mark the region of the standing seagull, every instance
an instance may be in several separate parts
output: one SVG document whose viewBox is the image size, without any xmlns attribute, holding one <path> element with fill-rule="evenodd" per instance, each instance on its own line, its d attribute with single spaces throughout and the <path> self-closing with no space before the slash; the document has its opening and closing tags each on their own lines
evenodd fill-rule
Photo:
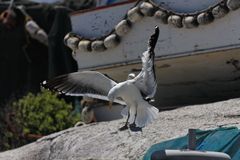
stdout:
<svg viewBox="0 0 240 160">
<path fill-rule="evenodd" d="M 135 78 L 129 79 L 123 82 L 118 83 L 101 73 L 94 71 L 89 71 L 77 72 L 59 76 L 55 78 L 48 81 L 44 81 L 41 85 L 45 88 L 56 91 L 63 94 L 71 96 L 86 96 L 106 100 L 110 102 L 110 103 L 115 102 L 123 105 L 127 105 L 127 112 L 128 116 L 126 124 L 120 130 L 127 129 L 127 124 L 133 125 L 139 128 L 141 128 L 152 122 L 157 116 L 158 112 L 157 108 L 149 104 L 149 101 L 152 100 L 156 92 L 157 85 L 156 80 L 156 76 L 154 66 L 154 55 L 155 57 L 154 49 L 158 39 L 159 33 L 159 28 L 155 26 L 155 33 L 150 37 L 147 50 L 142 55 L 142 70 Z"/>
</svg>

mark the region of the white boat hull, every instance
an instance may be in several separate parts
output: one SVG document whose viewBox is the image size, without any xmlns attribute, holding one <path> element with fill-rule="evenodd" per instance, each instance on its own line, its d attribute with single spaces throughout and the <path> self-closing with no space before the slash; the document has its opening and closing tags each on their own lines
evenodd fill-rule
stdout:
<svg viewBox="0 0 240 160">
<path fill-rule="evenodd" d="M 238 66 L 238 60 L 240 60 L 240 21 L 238 20 L 240 16 L 240 9 L 231 12 L 224 17 L 216 20 L 210 24 L 201 26 L 193 29 L 180 28 L 175 28 L 169 25 L 162 24 L 158 22 L 151 17 L 147 17 L 134 25 L 129 33 L 121 38 L 121 42 L 116 48 L 107 50 L 103 52 L 96 52 L 76 51 L 74 57 L 78 63 L 79 70 L 96 70 L 106 73 L 115 79 L 121 80 L 125 80 L 128 74 L 135 71 L 136 73 L 141 67 L 140 55 L 146 50 L 147 41 L 149 37 L 153 32 L 154 26 L 158 25 L 160 29 L 160 34 L 156 49 L 156 69 L 158 81 L 158 88 L 155 105 L 160 106 L 172 106 L 185 104 L 200 103 L 235 97 L 239 95 L 240 85 L 239 80 L 240 72 Z M 72 14 L 73 31 L 85 37 L 92 38 L 97 38 L 109 34 L 114 27 L 124 16 L 129 9 L 134 6 L 134 2 L 99 9 L 79 14 L 78 13 Z M 195 6 L 195 10 L 201 9 L 205 6 L 218 2 L 217 0 L 213 1 L 198 2 L 198 1 L 185 0 L 184 3 L 191 2 L 192 6 Z M 172 4 L 172 8 L 182 6 L 180 1 L 173 0 L 165 3 L 168 7 Z M 179 8 L 180 12 L 185 8 Z"/>
</svg>

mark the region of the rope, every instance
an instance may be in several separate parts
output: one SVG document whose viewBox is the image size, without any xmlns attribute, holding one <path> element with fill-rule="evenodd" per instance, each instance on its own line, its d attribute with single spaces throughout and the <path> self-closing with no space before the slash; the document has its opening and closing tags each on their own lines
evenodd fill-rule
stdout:
<svg viewBox="0 0 240 160">
<path fill-rule="evenodd" d="M 230 10 L 231 6 L 230 9 L 227 5 L 227 2 L 230 0 L 223 0 L 218 3 L 208 7 L 207 9 L 202 10 L 192 13 L 180 13 L 169 9 L 165 9 L 163 6 L 159 5 L 158 5 L 152 0 L 138 0 L 135 4 L 131 9 L 137 7 L 141 6 L 140 2 L 147 3 L 153 6 L 154 13 L 159 10 L 167 13 L 168 17 L 172 15 L 180 16 L 183 19 L 188 16 L 193 16 L 196 20 L 200 14 L 204 13 L 209 14 L 210 17 L 211 15 L 209 22 L 205 23 L 198 23 L 201 24 L 202 25 L 210 23 L 210 20 L 213 21 L 212 11 L 215 7 L 219 6 L 224 7 L 225 5 L 227 9 Z M 120 37 L 119 38 L 120 40 L 121 36 L 117 35 L 115 29 L 113 29 L 110 33 L 110 34 L 102 36 L 102 37 L 96 39 L 96 38 L 93 39 L 85 38 L 79 35 L 73 33 L 69 33 L 68 36 L 66 34 L 67 39 L 64 40 L 66 41 L 73 37 L 78 38 L 78 41 L 83 40 L 87 40 L 91 42 L 98 40 L 104 41 L 105 38 L 112 34 L 115 34 Z M 79 48 L 78 47 L 77 44 L 74 49 L 71 45 L 71 47 L 67 44 L 66 44 L 68 47 L 75 51 Z M 128 18 L 128 14 L 126 13 L 123 18 L 122 20 L 127 20 L 127 22 L 129 22 Z M 180 25 L 182 26 L 178 28 L 182 28 L 184 26 Z M 94 50 L 92 49 L 88 50 L 90 51 Z M 131 25 L 133 23 L 130 23 L 130 27 Z M 147 16 L 149 15 L 144 15 Z M 151 16 L 153 16 L 152 14 Z M 182 21 L 181 23 L 183 23 Z M 187 26 L 186 28 L 188 28 Z M 80 37 L 82 38 L 79 38 Z"/>
</svg>

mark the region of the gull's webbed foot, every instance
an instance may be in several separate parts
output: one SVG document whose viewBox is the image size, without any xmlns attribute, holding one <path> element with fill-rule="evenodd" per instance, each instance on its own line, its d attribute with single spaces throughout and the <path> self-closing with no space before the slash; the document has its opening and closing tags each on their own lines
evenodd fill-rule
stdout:
<svg viewBox="0 0 240 160">
<path fill-rule="evenodd" d="M 137 127 L 135 123 L 129 125 L 130 129 L 132 132 L 136 132 L 141 131 L 142 133 L 142 128 L 141 127 Z"/>
<path fill-rule="evenodd" d="M 122 131 L 123 131 L 128 129 L 128 125 L 125 125 L 117 130 Z"/>
</svg>

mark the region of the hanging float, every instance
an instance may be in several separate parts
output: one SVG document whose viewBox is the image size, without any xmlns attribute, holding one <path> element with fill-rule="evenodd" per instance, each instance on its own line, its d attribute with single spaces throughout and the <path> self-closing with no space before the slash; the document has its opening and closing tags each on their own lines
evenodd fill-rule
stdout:
<svg viewBox="0 0 240 160">
<path fill-rule="evenodd" d="M 217 5 L 211 6 L 205 10 L 196 12 L 197 13 L 186 14 L 178 13 L 171 10 L 165 9 L 161 6 L 157 5 L 153 0 L 145 1 L 143 0 L 138 4 L 130 9 L 129 10 L 126 15 L 126 19 L 121 20 L 115 27 L 113 30 L 117 36 L 122 37 L 128 33 L 131 29 L 132 24 L 137 23 L 142 20 L 145 16 L 148 17 L 154 17 L 156 21 L 164 24 L 168 24 L 176 28 L 195 28 L 200 25 L 204 25 L 208 24 L 212 22 L 216 19 L 224 17 L 230 10 L 235 10 L 239 8 L 240 4 L 239 0 L 222 0 Z M 105 49 L 116 47 L 118 43 L 117 41 L 111 47 L 107 47 L 103 41 L 108 41 L 103 39 L 102 41 L 103 37 L 95 42 L 91 41 L 91 49 L 86 49 L 89 51 L 101 52 L 107 50 Z M 75 48 L 70 43 L 70 47 L 75 49 L 79 47 L 77 43 Z M 68 36 L 68 38 L 71 38 L 75 39 L 77 37 Z M 107 37 L 106 35 L 103 36 Z"/>
</svg>

